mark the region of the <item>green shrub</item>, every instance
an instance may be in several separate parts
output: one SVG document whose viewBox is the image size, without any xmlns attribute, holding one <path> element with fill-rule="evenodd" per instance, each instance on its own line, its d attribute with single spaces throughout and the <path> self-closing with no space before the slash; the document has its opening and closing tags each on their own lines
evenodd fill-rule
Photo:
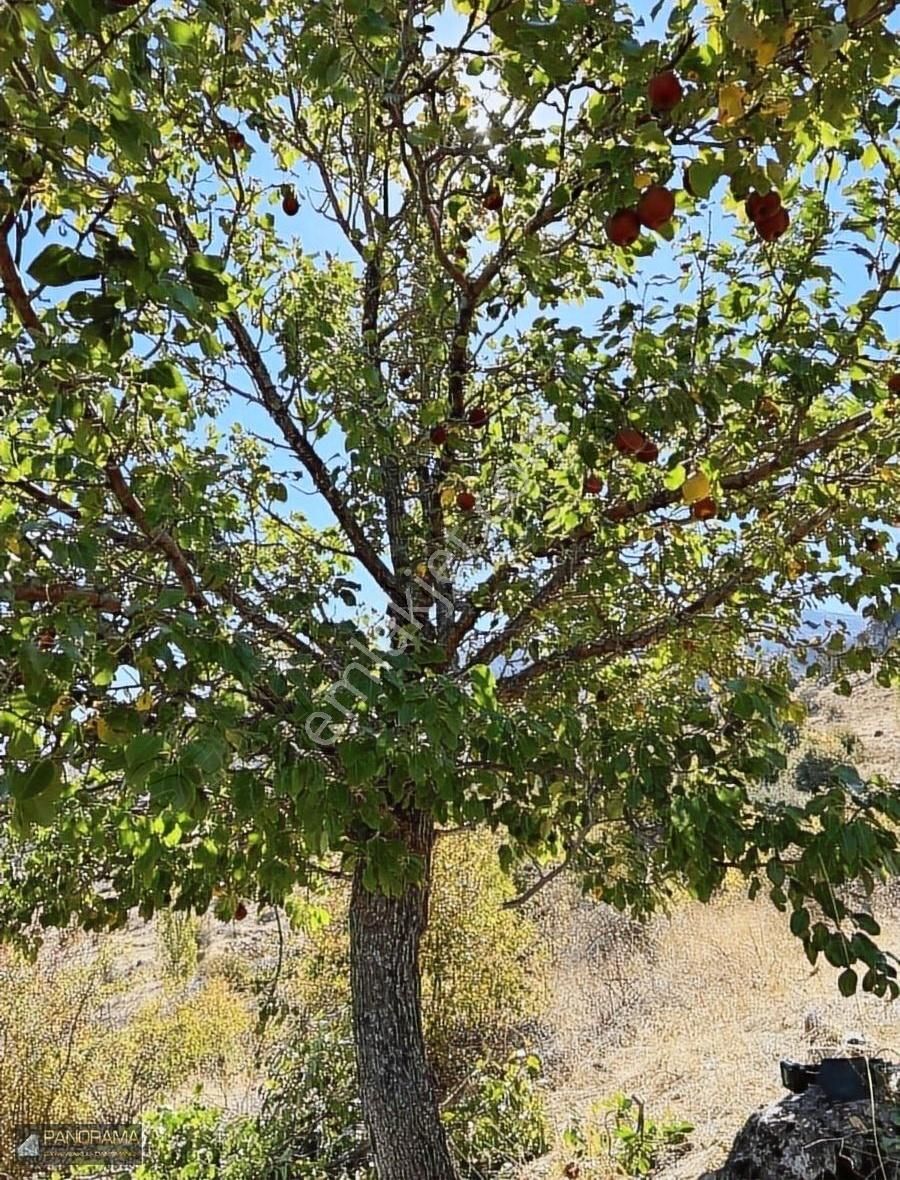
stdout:
<svg viewBox="0 0 900 1180">
<path fill-rule="evenodd" d="M 194 1103 L 180 1110 L 160 1110 L 146 1116 L 144 1120 L 145 1140 L 145 1162 L 134 1172 L 134 1180 L 259 1180 L 264 1174 L 265 1152 L 256 1120 L 252 1117 L 228 1118 L 221 1111 Z"/>
<path fill-rule="evenodd" d="M 195 915 L 181 911 L 161 910 L 156 919 L 156 935 L 161 975 L 167 984 L 177 987 L 182 986 L 192 979 L 197 968 L 199 945 L 199 921 Z"/>
<path fill-rule="evenodd" d="M 370 1161 L 356 1078 L 356 1070 L 348 1015 L 335 1021 L 318 1020 L 296 1026 L 289 1040 L 273 1054 L 260 1119 L 271 1169 L 292 1164 L 291 1177 L 318 1180 L 376 1180 Z M 265 1173 L 275 1178 L 279 1173 L 274 1171 Z"/>
<path fill-rule="evenodd" d="M 537 1084 L 541 1074 L 541 1064 L 536 1056 L 518 1052 L 503 1065 L 480 1062 L 466 1085 L 443 1115 L 459 1170 L 460 1180 L 479 1180 L 518 1176 L 524 1164 L 548 1152 L 548 1129 L 543 1103 L 537 1090 Z"/>
<path fill-rule="evenodd" d="M 162 1110 L 146 1119 L 148 1160 L 135 1174 L 135 1180 L 376 1180 L 361 1113 L 352 1047 L 346 1021 L 313 1023 L 297 1030 L 272 1059 L 272 1072 L 258 1117 L 231 1120 L 222 1112 L 194 1104 L 182 1110 Z M 502 1066 L 480 1063 L 443 1114 L 462 1180 L 504 1180 L 518 1176 L 523 1164 L 547 1152 L 547 1126 L 537 1086 L 541 1066 L 536 1058 L 519 1053 Z"/>
<path fill-rule="evenodd" d="M 620 1093 L 593 1108 L 586 1122 L 574 1122 L 564 1133 L 563 1142 L 576 1158 L 588 1165 L 599 1164 L 602 1175 L 608 1175 L 610 1164 L 616 1175 L 628 1177 L 649 1176 L 664 1156 L 684 1150 L 693 1127 L 690 1123 L 667 1117 L 659 1122 L 646 1117 L 643 1106 L 634 1099 Z M 594 1172 L 584 1171 L 585 1180 Z"/>
</svg>

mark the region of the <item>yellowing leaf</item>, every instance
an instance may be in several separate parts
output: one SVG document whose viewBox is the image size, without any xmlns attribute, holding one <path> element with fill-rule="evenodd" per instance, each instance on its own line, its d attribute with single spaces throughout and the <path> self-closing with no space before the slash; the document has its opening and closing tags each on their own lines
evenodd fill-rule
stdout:
<svg viewBox="0 0 900 1180">
<path fill-rule="evenodd" d="M 154 703 L 152 693 L 145 689 L 137 698 L 135 702 L 135 707 L 138 712 L 147 712 L 151 710 Z"/>
<path fill-rule="evenodd" d="M 780 43 L 762 39 L 756 47 L 755 52 L 757 63 L 760 68 L 764 68 L 771 64 L 778 52 L 780 47 Z"/>
<path fill-rule="evenodd" d="M 98 716 L 96 719 L 96 731 L 98 737 L 101 742 L 108 743 L 113 737 L 113 729 L 103 717 Z"/>
<path fill-rule="evenodd" d="M 445 487 L 441 489 L 440 496 L 440 504 L 445 508 L 452 506 L 455 502 L 456 494 L 454 490 L 450 487 Z"/>
<path fill-rule="evenodd" d="M 711 489 L 710 482 L 706 475 L 702 473 L 695 473 L 686 479 L 681 490 L 684 502 L 690 504 L 708 497 Z"/>
<path fill-rule="evenodd" d="M 428 567 L 425 562 L 420 562 L 416 567 L 416 573 L 418 577 L 423 579 L 427 576 L 428 572 Z"/>
<path fill-rule="evenodd" d="M 51 719 L 66 712 L 71 700 L 67 694 L 60 695 L 49 710 L 48 715 Z"/>
<path fill-rule="evenodd" d="M 20 555 L 22 550 L 21 541 L 15 536 L 8 536 L 5 541 L 5 546 L 8 551 L 16 555 Z"/>
<path fill-rule="evenodd" d="M 635 174 L 634 180 L 635 188 L 642 189 L 651 185 L 653 181 L 651 174 L 644 172 L 639 172 Z"/>
<path fill-rule="evenodd" d="M 744 112 L 744 102 L 746 95 L 745 89 L 739 83 L 728 83 L 719 88 L 718 100 L 719 104 L 718 117 L 719 122 L 726 125 L 736 121 L 742 117 Z"/>
</svg>

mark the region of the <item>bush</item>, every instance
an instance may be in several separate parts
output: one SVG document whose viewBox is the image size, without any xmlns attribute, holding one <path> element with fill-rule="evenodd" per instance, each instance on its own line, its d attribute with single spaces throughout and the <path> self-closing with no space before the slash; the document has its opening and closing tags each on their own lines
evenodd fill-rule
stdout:
<svg viewBox="0 0 900 1180">
<path fill-rule="evenodd" d="M 68 953 L 52 947 L 41 954 L 37 966 L 9 950 L 0 951 L 0 1158 L 11 1158 L 15 1124 L 45 1121 L 77 1121 L 93 1117 L 90 1095 L 90 1082 L 105 1065 L 96 1052 L 99 1032 L 107 1020 L 107 1009 L 122 989 L 111 977 L 109 954 L 94 954 L 87 939 L 79 939 Z"/>
<path fill-rule="evenodd" d="M 539 1059 L 520 1051 L 502 1066 L 480 1062 L 461 1094 L 443 1114 L 459 1169 L 460 1180 L 479 1180 L 518 1176 L 522 1165 L 548 1152 L 548 1129 L 543 1104 L 536 1088 L 542 1069 Z"/>
<path fill-rule="evenodd" d="M 371 1166 L 356 1079 L 356 1069 L 348 1015 L 336 1021 L 316 1021 L 296 1026 L 291 1037 L 273 1056 L 260 1116 L 270 1169 L 293 1165 L 289 1176 L 316 1180 L 376 1180 Z M 278 1170 L 265 1173 L 275 1178 Z"/>
<path fill-rule="evenodd" d="M 87 1083 L 97 1117 L 131 1119 L 151 1103 L 167 1098 L 180 1087 L 201 1076 L 226 1087 L 230 1079 L 242 1071 L 251 1055 L 252 1015 L 246 1003 L 222 980 L 212 980 L 192 995 L 176 1003 L 156 999 L 146 1004 L 121 1028 L 108 1029 L 96 1044 L 97 1059 L 105 1064 L 101 1074 Z"/>
<path fill-rule="evenodd" d="M 316 1023 L 299 1030 L 272 1060 L 273 1070 L 258 1117 L 231 1120 L 222 1112 L 194 1104 L 181 1111 L 159 1111 L 147 1120 L 148 1159 L 134 1180 L 376 1180 L 360 1109 L 352 1047 L 346 1022 Z M 504 1065 L 479 1064 L 443 1115 L 453 1152 L 459 1164 L 461 1180 L 501 1180 L 518 1176 L 524 1163 L 547 1152 L 547 1125 L 536 1085 L 541 1071 L 538 1059 L 519 1053 Z"/>
<path fill-rule="evenodd" d="M 145 1117 L 145 1162 L 134 1172 L 134 1180 L 258 1180 L 264 1175 L 265 1153 L 256 1120 L 250 1117 L 229 1119 L 220 1111 L 195 1103 L 181 1110 L 160 1110 Z"/>
<path fill-rule="evenodd" d="M 161 974 L 165 982 L 174 987 L 184 986 L 196 973 L 198 959 L 200 922 L 195 915 L 181 911 L 161 910 L 156 919 L 156 932 Z"/>
<path fill-rule="evenodd" d="M 610 1164 L 615 1175 L 630 1177 L 649 1176 L 665 1156 L 680 1153 L 687 1147 L 689 1133 L 694 1129 L 690 1123 L 668 1118 L 660 1122 L 647 1118 L 642 1105 L 623 1094 L 617 1094 L 606 1102 L 595 1106 L 586 1122 L 573 1123 L 563 1134 L 564 1145 L 589 1169 L 579 1169 L 585 1180 L 592 1175 L 608 1175 Z M 598 1165 L 595 1172 L 591 1165 Z"/>
</svg>

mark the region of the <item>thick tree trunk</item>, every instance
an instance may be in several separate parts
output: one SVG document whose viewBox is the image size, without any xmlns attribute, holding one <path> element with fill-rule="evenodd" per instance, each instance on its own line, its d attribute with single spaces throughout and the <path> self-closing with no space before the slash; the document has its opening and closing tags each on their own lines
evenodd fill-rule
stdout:
<svg viewBox="0 0 900 1180">
<path fill-rule="evenodd" d="M 433 1078 L 427 1063 L 422 1023 L 418 950 L 427 921 L 428 893 L 434 837 L 432 818 L 417 814 L 404 818 L 408 847 L 426 863 L 423 885 L 409 888 L 401 896 L 391 898 L 365 890 L 359 869 L 354 878 L 350 913 L 351 969 L 354 1032 L 361 1098 L 380 1180 L 457 1180 L 440 1120 Z"/>
</svg>

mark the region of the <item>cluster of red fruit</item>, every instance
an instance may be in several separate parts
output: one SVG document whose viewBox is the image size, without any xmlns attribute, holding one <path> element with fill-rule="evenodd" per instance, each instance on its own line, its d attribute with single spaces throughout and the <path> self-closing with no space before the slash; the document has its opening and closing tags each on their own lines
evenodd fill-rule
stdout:
<svg viewBox="0 0 900 1180">
<path fill-rule="evenodd" d="M 607 221 L 606 230 L 609 240 L 618 246 L 631 246 L 638 240 L 642 227 L 659 231 L 672 217 L 675 210 L 675 197 L 671 191 L 662 186 L 654 185 L 646 189 L 635 206 L 617 210 Z"/>
<path fill-rule="evenodd" d="M 763 241 L 774 242 L 785 233 L 789 225 L 789 215 L 782 205 L 780 196 L 776 191 L 772 190 L 764 195 L 755 191 L 750 193 L 745 203 L 745 210 L 749 219 L 754 225 Z"/>
<path fill-rule="evenodd" d="M 470 409 L 466 417 L 467 424 L 474 428 L 484 427 L 489 421 L 490 413 L 487 407 L 483 405 L 476 405 Z M 430 429 L 430 440 L 436 446 L 440 447 L 448 442 L 450 435 L 450 423 L 439 423 Z M 456 505 L 461 511 L 468 512 L 474 509 L 476 502 L 475 494 L 467 489 L 463 489 L 456 495 Z"/>
<path fill-rule="evenodd" d="M 609 240 L 618 246 L 626 247 L 634 244 L 643 228 L 658 230 L 671 220 L 675 210 L 675 195 L 661 185 L 655 185 L 646 189 L 635 206 L 618 209 L 608 220 L 606 230 Z M 673 71 L 664 71 L 654 77 L 649 83 L 648 94 L 650 105 L 654 112 L 663 113 L 671 111 L 681 100 L 683 93 L 681 82 Z"/>
<path fill-rule="evenodd" d="M 614 435 L 613 442 L 619 453 L 629 457 L 635 461 L 648 464 L 655 462 L 659 456 L 659 449 L 656 443 L 650 439 L 640 431 L 632 427 L 623 427 Z"/>
</svg>

